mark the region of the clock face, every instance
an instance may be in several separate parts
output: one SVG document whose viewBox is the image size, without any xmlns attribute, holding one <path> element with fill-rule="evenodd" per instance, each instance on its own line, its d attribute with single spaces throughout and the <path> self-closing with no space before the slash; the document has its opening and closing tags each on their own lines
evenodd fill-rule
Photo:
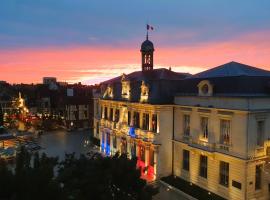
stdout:
<svg viewBox="0 0 270 200">
<path fill-rule="evenodd" d="M 209 90 L 209 88 L 207 84 L 204 84 L 201 89 L 202 93 L 204 94 L 208 94 Z"/>
</svg>

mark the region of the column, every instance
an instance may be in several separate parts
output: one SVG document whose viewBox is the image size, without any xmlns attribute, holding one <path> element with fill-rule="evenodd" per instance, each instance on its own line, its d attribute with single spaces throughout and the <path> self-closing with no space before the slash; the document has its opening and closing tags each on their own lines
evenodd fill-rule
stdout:
<svg viewBox="0 0 270 200">
<path fill-rule="evenodd" d="M 149 130 L 152 131 L 152 117 L 153 113 L 149 113 Z"/>
<path fill-rule="evenodd" d="M 114 155 L 113 141 L 113 139 L 114 135 L 112 134 L 110 134 L 110 155 Z"/>
<path fill-rule="evenodd" d="M 121 142 L 121 138 L 119 137 L 117 137 L 116 142 L 117 140 L 116 144 L 117 142 L 116 146 L 116 150 L 120 152 L 121 154 L 121 144 L 122 146 Z"/>
<path fill-rule="evenodd" d="M 140 111 L 139 114 L 140 117 L 140 121 L 139 128 L 142 129 L 143 123 L 143 112 Z"/>
<path fill-rule="evenodd" d="M 145 146 L 145 166 L 147 167 L 149 164 L 149 159 L 150 147 L 147 143 Z"/>
<path fill-rule="evenodd" d="M 128 158 L 132 159 L 131 158 L 131 149 L 130 146 L 131 148 L 130 142 L 131 142 L 130 138 L 126 138 L 127 144 L 127 154 Z"/>
<path fill-rule="evenodd" d="M 160 113 L 158 111 L 157 116 L 157 133 L 161 132 L 160 131 Z"/>
<path fill-rule="evenodd" d="M 157 173 L 157 164 L 158 154 L 157 156 L 158 153 L 156 149 L 155 148 L 154 155 L 154 167 L 153 165 L 154 169 L 154 181 L 156 179 Z"/>
</svg>

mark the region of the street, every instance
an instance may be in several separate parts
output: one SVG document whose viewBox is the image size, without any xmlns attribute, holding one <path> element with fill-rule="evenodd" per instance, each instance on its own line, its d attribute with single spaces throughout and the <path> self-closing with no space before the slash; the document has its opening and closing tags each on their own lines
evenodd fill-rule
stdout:
<svg viewBox="0 0 270 200">
<path fill-rule="evenodd" d="M 188 199 L 179 193 L 169 188 L 161 183 L 157 182 L 159 183 L 157 183 L 159 187 L 159 193 L 153 197 L 153 200 L 188 200 Z"/>
<path fill-rule="evenodd" d="M 90 141 L 89 142 L 90 134 L 90 130 L 84 131 L 75 131 L 69 132 L 62 130 L 63 131 L 44 132 L 37 140 L 37 141 L 42 148 L 43 149 L 39 152 L 45 152 L 47 155 L 52 156 L 58 156 L 60 160 L 64 159 L 65 155 L 65 153 L 71 153 L 75 152 L 77 156 L 87 153 L 91 148 L 89 145 Z"/>
</svg>

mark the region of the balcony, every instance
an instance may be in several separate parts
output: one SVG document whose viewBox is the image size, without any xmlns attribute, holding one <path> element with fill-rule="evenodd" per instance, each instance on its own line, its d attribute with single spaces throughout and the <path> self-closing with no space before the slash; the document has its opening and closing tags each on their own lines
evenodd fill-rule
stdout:
<svg viewBox="0 0 270 200">
<path fill-rule="evenodd" d="M 227 152 L 231 151 L 231 148 L 232 146 L 228 144 L 224 144 L 220 143 L 221 144 L 216 144 L 216 147 L 217 151 L 223 152 Z"/>
<path fill-rule="evenodd" d="M 215 150 L 215 143 L 208 143 L 210 142 L 203 140 L 199 140 L 199 139 L 197 140 L 191 140 L 193 141 L 189 143 L 189 146 L 197 148 L 203 150 L 211 152 L 214 152 Z"/>
</svg>

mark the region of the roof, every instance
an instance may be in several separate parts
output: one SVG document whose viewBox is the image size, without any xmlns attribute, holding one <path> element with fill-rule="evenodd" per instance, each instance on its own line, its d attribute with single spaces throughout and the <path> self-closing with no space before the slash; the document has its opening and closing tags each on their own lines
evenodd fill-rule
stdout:
<svg viewBox="0 0 270 200">
<path fill-rule="evenodd" d="M 208 80 L 213 86 L 213 95 L 216 96 L 270 96 L 270 72 L 266 70 L 261 69 L 247 65 L 235 62 L 230 62 L 225 64 L 188 77 L 184 79 L 181 83 L 179 90 L 179 95 L 187 96 L 191 95 L 196 97 L 198 94 L 198 84 L 203 80 Z"/>
<path fill-rule="evenodd" d="M 136 71 L 129 74 L 125 75 L 126 80 L 133 81 L 140 81 L 145 80 L 143 81 L 150 80 L 181 80 L 186 77 L 191 75 L 187 73 L 180 73 L 169 70 L 165 68 L 158 68 L 160 69 L 155 69 L 148 71 Z M 111 84 L 117 82 L 121 82 L 122 76 L 118 76 L 118 77 L 102 82 L 101 84 Z"/>
<path fill-rule="evenodd" d="M 147 39 L 142 43 L 141 47 L 141 51 L 146 51 L 144 52 L 150 51 L 154 51 L 154 46 L 152 42 L 150 40 Z"/>
<path fill-rule="evenodd" d="M 188 78 L 207 78 L 226 77 L 246 76 L 260 77 L 259 76 L 267 77 L 269 76 L 270 78 L 270 71 L 265 70 L 261 69 L 251 66 L 247 65 L 232 61 L 232 62 L 227 63 L 208 70 L 202 72 L 194 75 Z"/>
<path fill-rule="evenodd" d="M 165 104 L 173 102 L 173 97 L 176 91 L 181 80 L 190 75 L 191 74 L 185 73 L 179 73 L 163 68 L 157 69 L 146 71 L 138 71 L 125 75 L 125 80 L 130 81 L 131 95 L 130 100 L 123 99 L 121 94 L 122 86 L 122 76 L 117 77 L 101 83 L 102 87 L 110 85 L 113 87 L 113 100 L 117 100 L 135 102 L 140 102 L 141 89 L 142 81 L 144 81 L 150 89 L 150 91 L 148 99 L 148 103 L 155 104 Z M 105 99 L 107 98 L 103 97 Z"/>
</svg>

